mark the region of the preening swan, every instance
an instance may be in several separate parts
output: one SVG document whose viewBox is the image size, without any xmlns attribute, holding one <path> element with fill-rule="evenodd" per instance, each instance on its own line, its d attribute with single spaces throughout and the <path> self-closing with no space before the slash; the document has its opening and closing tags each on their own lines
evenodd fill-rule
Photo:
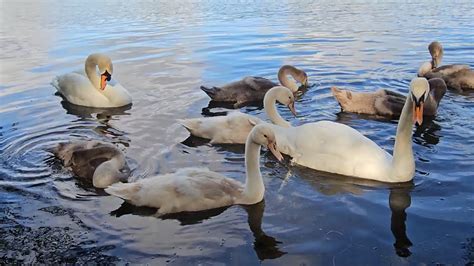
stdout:
<svg viewBox="0 0 474 266">
<path fill-rule="evenodd" d="M 210 144 L 244 144 L 249 133 L 255 125 L 264 122 L 257 117 L 239 112 L 233 112 L 225 116 L 218 116 L 214 117 L 198 118 L 178 120 L 192 135 L 203 138 L 210 139 Z M 281 117 L 278 113 L 275 105 L 277 101 L 287 106 L 294 115 L 296 115 L 294 104 L 294 98 L 293 94 L 288 88 L 281 86 L 275 86 L 266 93 L 264 100 L 264 109 L 271 121 L 275 124 L 285 127 L 289 127 L 291 125 Z"/>
<path fill-rule="evenodd" d="M 418 77 L 424 77 L 428 79 L 437 78 L 442 78 L 446 83 L 448 88 L 450 88 L 460 92 L 474 89 L 474 71 L 467 65 L 456 64 L 440 66 L 443 55 L 444 54 L 443 49 L 440 43 L 436 41 L 429 44 L 428 49 L 431 55 L 432 59 L 431 61 L 425 63 L 419 68 L 418 73 Z"/>
<path fill-rule="evenodd" d="M 81 71 L 64 74 L 57 77 L 52 81 L 52 85 L 56 87 L 57 91 L 69 102 L 78 105 L 83 106 L 100 108 L 119 107 L 133 103 L 131 97 L 127 90 L 118 83 L 112 85 L 108 83 L 113 75 L 113 66 L 111 60 L 108 56 L 101 54 L 90 54 L 85 61 L 85 72 Z"/>
<path fill-rule="evenodd" d="M 201 89 L 213 100 L 219 102 L 235 102 L 234 107 L 237 108 L 251 102 L 262 101 L 266 92 L 273 87 L 277 86 L 279 85 L 265 78 L 259 77 L 246 77 L 241 80 L 224 85 L 221 87 L 209 87 L 201 86 Z M 292 80 L 288 79 L 287 75 L 290 75 L 297 81 L 306 87 L 308 86 L 308 78 L 306 73 L 302 70 L 290 65 L 284 65 L 279 69 L 278 78 L 281 85 L 287 87 L 295 94 L 298 90 L 298 85 Z"/>
<path fill-rule="evenodd" d="M 254 126 L 247 139 L 245 149 L 246 180 L 245 184 L 204 168 L 189 168 L 181 169 L 176 172 L 142 179 L 133 183 L 116 183 L 105 189 L 107 193 L 121 198 L 137 206 L 145 206 L 158 208 L 158 215 L 188 211 L 197 211 L 221 207 L 236 204 L 254 204 L 259 202 L 263 199 L 265 190 L 260 170 L 259 162 L 261 145 L 267 146 L 277 159 L 281 160 L 282 156 L 277 150 L 274 134 L 268 123 Z"/>
<path fill-rule="evenodd" d="M 386 182 L 404 182 L 409 181 L 413 178 L 415 171 L 415 165 L 412 147 L 412 129 L 413 123 L 422 124 L 424 105 L 429 96 L 429 82 L 424 78 L 414 78 L 410 84 L 410 90 L 405 102 L 398 124 L 393 157 L 375 143 L 356 130 L 343 124 L 326 121 L 305 124 L 298 127 L 283 128 L 275 125 L 271 125 L 274 130 L 280 152 L 290 155 L 293 163 L 322 171 L 344 175 Z"/>
<path fill-rule="evenodd" d="M 121 181 L 127 181 L 129 174 L 129 169 L 123 153 L 114 145 L 98 141 L 73 141 L 75 142 L 61 143 L 54 148 L 53 152 L 55 156 L 62 160 L 65 167 L 70 167 L 75 175 L 83 181 L 90 183 L 95 187 L 100 188 L 105 188 L 114 183 Z"/>
<path fill-rule="evenodd" d="M 400 116 L 401 112 L 406 100 L 404 95 L 384 89 L 380 89 L 374 92 L 358 92 L 331 87 L 331 89 L 333 94 L 340 106 L 342 111 L 347 112 L 352 112 L 356 113 L 383 116 Z M 429 80 L 430 91 L 429 96 L 425 102 L 423 115 L 428 116 L 432 116 L 436 115 L 439 104 L 447 89 L 446 83 L 441 78 L 434 78 Z"/>
</svg>

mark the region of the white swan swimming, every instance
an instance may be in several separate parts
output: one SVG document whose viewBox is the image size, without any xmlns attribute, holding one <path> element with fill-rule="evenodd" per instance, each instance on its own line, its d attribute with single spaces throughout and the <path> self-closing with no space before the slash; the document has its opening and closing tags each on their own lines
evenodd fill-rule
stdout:
<svg viewBox="0 0 474 266">
<path fill-rule="evenodd" d="M 210 144 L 244 144 L 249 133 L 255 125 L 263 123 L 263 121 L 257 117 L 239 112 L 233 112 L 225 116 L 221 116 L 201 118 L 186 119 L 178 120 L 192 135 L 210 140 Z M 277 101 L 287 106 L 294 115 L 296 115 L 294 104 L 294 98 L 293 94 L 288 88 L 281 86 L 275 86 L 266 93 L 264 99 L 264 109 L 271 121 L 275 124 L 285 127 L 289 127 L 291 125 L 281 117 L 278 113 L 275 105 Z"/>
<path fill-rule="evenodd" d="M 322 171 L 355 177 L 387 182 L 404 182 L 412 180 L 415 172 L 415 165 L 411 141 L 413 121 L 421 125 L 423 118 L 424 103 L 429 95 L 429 82 L 424 78 L 416 78 L 411 81 L 409 94 L 405 102 L 398 125 L 393 157 L 374 142 L 366 137 L 356 130 L 344 124 L 326 121 L 305 124 L 297 127 L 284 128 L 274 125 L 270 125 L 274 130 L 280 152 L 290 155 L 293 163 Z"/>
<path fill-rule="evenodd" d="M 101 54 L 90 54 L 85 61 L 85 71 L 72 72 L 58 76 L 51 83 L 63 97 L 69 102 L 78 105 L 83 106 L 100 108 L 119 107 L 127 105 L 132 103 L 132 99 L 127 90 L 118 83 L 112 85 L 107 83 L 109 82 L 113 73 L 113 66 L 111 60 L 108 56 Z M 99 72 L 97 74 L 97 67 Z"/>
<path fill-rule="evenodd" d="M 133 183 L 115 183 L 104 190 L 108 193 L 121 198 L 137 206 L 145 206 L 158 208 L 157 215 L 187 211 L 197 211 L 238 204 L 248 205 L 260 202 L 264 196 L 265 189 L 260 170 L 260 145 L 266 145 L 279 161 L 283 159 L 276 146 L 274 134 L 268 123 L 254 126 L 247 139 L 245 149 L 246 180 L 245 184 L 204 168 L 189 168 L 181 169 L 176 172 L 142 179 Z"/>
<path fill-rule="evenodd" d="M 70 167 L 74 174 L 83 181 L 90 183 L 97 188 L 105 188 L 114 183 L 121 181 L 127 181 L 129 174 L 129 169 L 125 159 L 125 155 L 115 146 L 111 144 L 99 141 L 91 140 L 93 141 L 76 141 L 58 144 L 53 150 L 53 152 L 63 163 L 64 167 Z"/>
</svg>

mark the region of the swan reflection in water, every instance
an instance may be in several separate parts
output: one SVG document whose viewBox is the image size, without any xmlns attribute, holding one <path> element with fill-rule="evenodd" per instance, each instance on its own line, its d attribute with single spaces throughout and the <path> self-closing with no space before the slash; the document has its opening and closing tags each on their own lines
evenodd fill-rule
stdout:
<svg viewBox="0 0 474 266">
<path fill-rule="evenodd" d="M 273 237 L 267 235 L 262 229 L 262 222 L 265 206 L 265 200 L 253 205 L 241 206 L 247 213 L 248 219 L 247 219 L 249 227 L 254 237 L 253 247 L 257 255 L 260 260 L 273 259 L 280 257 L 287 253 L 279 250 L 278 245 L 282 243 Z M 226 211 L 230 206 L 225 207 L 202 211 L 192 212 L 184 212 L 160 216 L 160 219 L 173 219 L 179 221 L 182 226 L 201 223 L 205 220 L 210 219 Z M 119 217 L 125 215 L 130 214 L 142 216 L 154 216 L 157 212 L 155 208 L 134 206 L 128 203 L 124 202 L 119 208 L 109 213 L 113 216 Z"/>
<path fill-rule="evenodd" d="M 111 122 L 109 121 L 118 120 L 120 116 L 131 115 L 126 111 L 131 110 L 132 104 L 127 105 L 122 107 L 110 108 L 98 108 L 79 106 L 68 102 L 63 99 L 61 102 L 62 107 L 65 109 L 67 114 L 75 115 L 79 118 L 76 122 L 80 123 L 93 121 L 101 124 L 92 129 L 98 134 L 112 139 L 112 143 L 120 144 L 128 148 L 131 139 L 126 138 L 126 133 L 118 129 L 109 123 Z M 70 128 L 71 135 L 75 135 L 74 132 L 74 128 Z"/>
<path fill-rule="evenodd" d="M 407 257 L 412 254 L 409 248 L 413 245 L 408 237 L 406 227 L 406 223 L 407 217 L 406 210 L 411 204 L 411 192 L 415 186 L 412 182 L 389 184 L 375 181 L 341 176 L 300 167 L 291 167 L 291 171 L 288 175 L 295 175 L 304 180 L 314 187 L 320 192 L 325 195 L 334 195 L 347 193 L 357 195 L 361 195 L 368 189 L 381 189 L 388 188 L 390 192 L 389 195 L 389 205 L 391 212 L 391 231 L 395 239 L 394 247 L 397 255 L 401 257 Z"/>
<path fill-rule="evenodd" d="M 71 114 L 83 118 L 89 118 L 93 117 L 93 114 L 97 114 L 97 118 L 101 118 L 110 117 L 116 115 L 131 115 L 125 111 L 131 110 L 132 104 L 126 105 L 121 107 L 105 108 L 98 108 L 81 106 L 73 104 L 63 99 L 61 101 L 61 106 L 65 109 L 67 114 Z"/>
</svg>

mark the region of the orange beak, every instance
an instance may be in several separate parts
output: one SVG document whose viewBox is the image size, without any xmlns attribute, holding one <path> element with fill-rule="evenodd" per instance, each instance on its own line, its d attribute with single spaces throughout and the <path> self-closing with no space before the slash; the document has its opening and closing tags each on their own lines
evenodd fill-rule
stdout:
<svg viewBox="0 0 474 266">
<path fill-rule="evenodd" d="M 413 119 L 414 123 L 418 125 L 418 126 L 422 124 L 423 120 L 423 102 L 421 102 L 419 106 L 414 106 L 413 115 Z"/>
<path fill-rule="evenodd" d="M 105 88 L 107 84 L 107 79 L 108 79 L 107 75 L 103 74 L 101 75 L 100 88 L 101 90 L 105 90 Z"/>
<path fill-rule="evenodd" d="M 283 158 L 282 154 L 278 151 L 276 146 L 276 142 L 270 142 L 267 147 L 278 160 L 279 161 L 281 162 L 283 159 Z"/>
</svg>

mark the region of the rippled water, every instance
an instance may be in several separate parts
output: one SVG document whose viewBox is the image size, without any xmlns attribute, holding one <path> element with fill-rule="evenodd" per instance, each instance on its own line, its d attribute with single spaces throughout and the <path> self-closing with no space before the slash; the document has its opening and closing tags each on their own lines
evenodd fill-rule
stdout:
<svg viewBox="0 0 474 266">
<path fill-rule="evenodd" d="M 203 166 L 244 181 L 244 148 L 239 146 L 212 146 L 194 139 L 183 143 L 189 134 L 175 122 L 177 118 L 199 117 L 209 100 L 198 86 L 222 84 L 251 74 L 276 79 L 276 72 L 282 64 L 293 64 L 307 71 L 312 87 L 297 103 L 299 118 L 293 118 L 286 108 L 279 111 L 294 124 L 323 120 L 337 121 L 354 127 L 391 152 L 397 121 L 341 113 L 329 90 L 333 85 L 365 91 L 386 88 L 405 93 L 419 65 L 430 58 L 426 46 L 435 39 L 445 47 L 444 64 L 463 63 L 474 67 L 473 1 L 395 3 L 326 1 L 322 3 L 299 1 L 272 2 L 220 1 L 191 2 L 145 1 L 138 2 L 2 1 L 0 17 L 0 192 L 0 262 L 59 262 L 116 261 L 146 263 L 221 263 L 237 265 L 262 261 L 269 264 L 314 265 L 437 263 L 462 264 L 474 261 L 474 126 L 472 122 L 474 95 L 459 95 L 448 91 L 443 99 L 437 117 L 416 130 L 413 139 L 417 169 L 414 181 L 408 184 L 388 185 L 365 183 L 277 163 L 271 155 L 262 154 L 263 177 L 267 189 L 264 202 L 250 207 L 235 206 L 212 211 L 157 219 L 150 210 L 134 208 L 113 197 L 81 185 L 53 159 L 49 149 L 59 142 L 74 139 L 99 139 L 114 143 L 125 151 L 136 179 L 189 166 Z M 106 52 L 114 62 L 114 76 L 134 97 L 133 107 L 123 110 L 93 110 L 71 106 L 63 102 L 49 83 L 55 75 L 82 68 L 85 57 L 92 52 Z M 240 110 L 265 117 L 259 108 L 247 107 Z"/>
</svg>

